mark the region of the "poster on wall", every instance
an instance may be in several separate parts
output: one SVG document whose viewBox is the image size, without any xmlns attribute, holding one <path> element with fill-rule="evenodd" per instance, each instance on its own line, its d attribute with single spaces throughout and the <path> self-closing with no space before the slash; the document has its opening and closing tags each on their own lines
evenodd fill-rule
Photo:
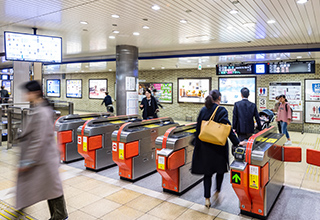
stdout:
<svg viewBox="0 0 320 220">
<path fill-rule="evenodd" d="M 60 80 L 58 79 L 48 79 L 46 82 L 46 95 L 49 97 L 60 97 Z"/>
<path fill-rule="evenodd" d="M 127 104 L 126 115 L 134 115 L 138 114 L 138 93 L 136 92 L 127 92 L 126 95 Z"/>
<path fill-rule="evenodd" d="M 305 79 L 305 101 L 320 101 L 320 79 Z"/>
<path fill-rule="evenodd" d="M 2 82 L 2 86 L 4 86 L 6 90 L 7 90 L 10 95 L 11 93 L 11 81 L 7 80 L 3 80 Z"/>
<path fill-rule="evenodd" d="M 178 103 L 204 103 L 205 101 L 206 96 L 208 96 L 211 89 L 211 78 L 178 78 Z"/>
<path fill-rule="evenodd" d="M 303 111 L 303 107 L 301 99 L 300 101 L 296 100 L 291 100 L 290 99 L 289 104 L 293 111 Z"/>
<path fill-rule="evenodd" d="M 67 79 L 66 82 L 66 97 L 69 98 L 82 98 L 82 80 L 80 79 L 72 80 L 74 79 Z"/>
<path fill-rule="evenodd" d="M 242 88 L 246 87 L 250 90 L 250 94 L 248 98 L 250 102 L 256 103 L 256 77 L 226 77 L 220 77 L 219 80 L 219 90 L 221 94 L 221 104 L 232 105 L 236 102 L 241 100 L 241 92 L 240 92 Z"/>
<path fill-rule="evenodd" d="M 139 86 L 138 90 L 139 100 L 140 101 L 145 97 L 144 93 L 147 88 L 151 90 L 152 93 L 155 88 L 157 90 L 156 95 L 159 99 L 159 102 L 162 103 L 172 103 L 173 101 L 172 88 L 173 90 L 173 83 L 161 83 L 147 82 L 149 83 L 143 82 L 139 82 Z"/>
<path fill-rule="evenodd" d="M 136 88 L 135 77 L 125 77 L 126 81 L 126 90 L 135 90 Z"/>
<path fill-rule="evenodd" d="M 259 100 L 259 107 L 261 110 L 266 109 L 267 109 L 267 101 L 265 97 L 260 97 Z"/>
<path fill-rule="evenodd" d="M 308 123 L 315 123 L 320 124 L 320 102 L 312 102 L 308 101 L 310 102 L 305 102 L 305 122 Z"/>
<path fill-rule="evenodd" d="M 275 97 L 281 95 L 285 95 L 287 100 L 301 100 L 301 82 L 272 82 L 274 83 L 269 83 L 269 100 L 275 100 Z"/>
<path fill-rule="evenodd" d="M 107 79 L 89 79 L 89 98 L 92 99 L 104 99 L 105 95 L 105 92 L 107 92 Z"/>
</svg>

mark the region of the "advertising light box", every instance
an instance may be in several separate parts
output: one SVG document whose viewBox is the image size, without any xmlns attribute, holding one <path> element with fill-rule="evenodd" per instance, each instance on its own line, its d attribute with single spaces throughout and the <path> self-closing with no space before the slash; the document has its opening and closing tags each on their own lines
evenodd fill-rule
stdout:
<svg viewBox="0 0 320 220">
<path fill-rule="evenodd" d="M 305 100 L 308 101 L 320 101 L 320 79 L 305 79 Z"/>
<path fill-rule="evenodd" d="M 150 89 L 152 93 L 155 88 L 157 90 L 156 95 L 158 98 L 160 103 L 172 103 L 173 99 L 172 91 L 173 87 L 173 83 L 161 83 L 147 82 L 149 83 L 143 82 L 139 82 L 139 91 L 138 89 L 139 101 L 140 101 L 145 97 L 144 92 L 147 90 L 145 89 Z"/>
<path fill-rule="evenodd" d="M 104 99 L 105 95 L 105 92 L 107 92 L 107 79 L 89 79 L 89 98 L 92 99 Z"/>
<path fill-rule="evenodd" d="M 211 89 L 211 78 L 178 78 L 178 102 L 181 103 L 204 103 L 205 101 L 206 96 L 208 96 Z"/>
<path fill-rule="evenodd" d="M 254 77 L 229 77 L 220 77 L 219 80 L 219 90 L 221 94 L 221 104 L 232 105 L 236 102 L 241 100 L 241 89 L 245 87 L 249 89 L 250 94 L 248 98 L 250 102 L 256 103 L 256 78 Z"/>
<path fill-rule="evenodd" d="M 60 80 L 58 79 L 48 79 L 46 84 L 46 93 L 48 97 L 60 97 Z"/>
<path fill-rule="evenodd" d="M 11 81 L 7 80 L 8 81 L 2 81 L 2 86 L 4 86 L 6 90 L 7 90 L 10 95 L 11 93 Z"/>
<path fill-rule="evenodd" d="M 79 79 L 74 80 L 68 79 L 66 81 L 67 88 L 66 86 L 66 97 L 69 98 L 82 98 L 82 81 L 83 80 Z"/>
</svg>

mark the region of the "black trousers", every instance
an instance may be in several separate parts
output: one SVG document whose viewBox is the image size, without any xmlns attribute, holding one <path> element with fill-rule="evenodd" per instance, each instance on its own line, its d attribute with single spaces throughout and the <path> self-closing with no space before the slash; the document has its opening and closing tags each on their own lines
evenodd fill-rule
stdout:
<svg viewBox="0 0 320 220">
<path fill-rule="evenodd" d="M 280 121 L 277 122 L 279 132 L 281 135 L 281 132 L 282 134 L 281 129 L 282 131 Z"/>
<path fill-rule="evenodd" d="M 47 201 L 48 203 L 49 208 L 51 217 L 49 220 L 63 220 L 67 218 L 68 217 L 68 213 L 67 213 L 65 200 L 63 195 L 57 198 L 51 199 Z"/>
<path fill-rule="evenodd" d="M 210 198 L 211 196 L 212 177 L 212 175 L 204 175 L 203 184 L 204 182 L 204 197 L 206 198 Z M 218 174 L 217 172 L 216 177 L 216 185 L 217 187 L 216 189 L 219 193 L 221 190 L 221 186 L 223 181 L 224 175 L 225 174 Z"/>
<path fill-rule="evenodd" d="M 252 133 L 239 133 L 238 136 L 239 140 L 242 141 L 246 139 L 248 140 L 252 135 Z"/>
</svg>

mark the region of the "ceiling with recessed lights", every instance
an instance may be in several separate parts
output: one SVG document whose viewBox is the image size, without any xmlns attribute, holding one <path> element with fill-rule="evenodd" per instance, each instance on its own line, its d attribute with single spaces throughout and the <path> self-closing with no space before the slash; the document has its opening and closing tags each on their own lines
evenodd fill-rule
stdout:
<svg viewBox="0 0 320 220">
<path fill-rule="evenodd" d="M 194 50 L 200 53 L 204 50 L 222 50 L 226 48 L 236 51 L 240 48 L 244 48 L 248 51 L 255 48 L 262 47 L 272 50 L 284 45 L 302 48 L 320 48 L 320 0 L 240 0 L 236 1 L 230 0 L 93 0 L 24 0 L 16 1 L 0 0 L 0 52 L 4 51 L 3 31 L 11 31 L 27 33 L 33 33 L 32 27 L 38 28 L 37 34 L 61 36 L 63 40 L 63 60 L 80 57 L 98 57 L 104 55 L 115 55 L 116 45 L 124 44 L 137 46 L 141 54 L 147 54 L 159 52 L 171 53 L 175 51 Z M 312 57 L 312 53 L 305 53 L 301 55 L 302 59 Z M 212 63 L 206 65 L 214 65 L 224 58 L 218 57 Z M 179 60 L 173 59 L 174 66 L 178 65 L 183 66 Z M 245 54 L 238 62 L 246 61 Z M 313 53 L 313 58 L 318 58 L 317 53 Z M 160 69 L 162 65 L 158 65 L 155 69 Z M 289 58 L 283 55 L 283 59 Z"/>
</svg>

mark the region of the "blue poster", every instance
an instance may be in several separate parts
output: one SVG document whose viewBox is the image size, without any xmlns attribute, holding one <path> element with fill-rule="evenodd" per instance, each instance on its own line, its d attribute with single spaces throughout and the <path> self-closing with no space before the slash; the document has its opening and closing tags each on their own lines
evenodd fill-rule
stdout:
<svg viewBox="0 0 320 220">
<path fill-rule="evenodd" d="M 51 80 L 47 80 L 46 93 L 48 97 L 60 97 L 60 80 L 58 79 L 53 79 Z"/>
</svg>

